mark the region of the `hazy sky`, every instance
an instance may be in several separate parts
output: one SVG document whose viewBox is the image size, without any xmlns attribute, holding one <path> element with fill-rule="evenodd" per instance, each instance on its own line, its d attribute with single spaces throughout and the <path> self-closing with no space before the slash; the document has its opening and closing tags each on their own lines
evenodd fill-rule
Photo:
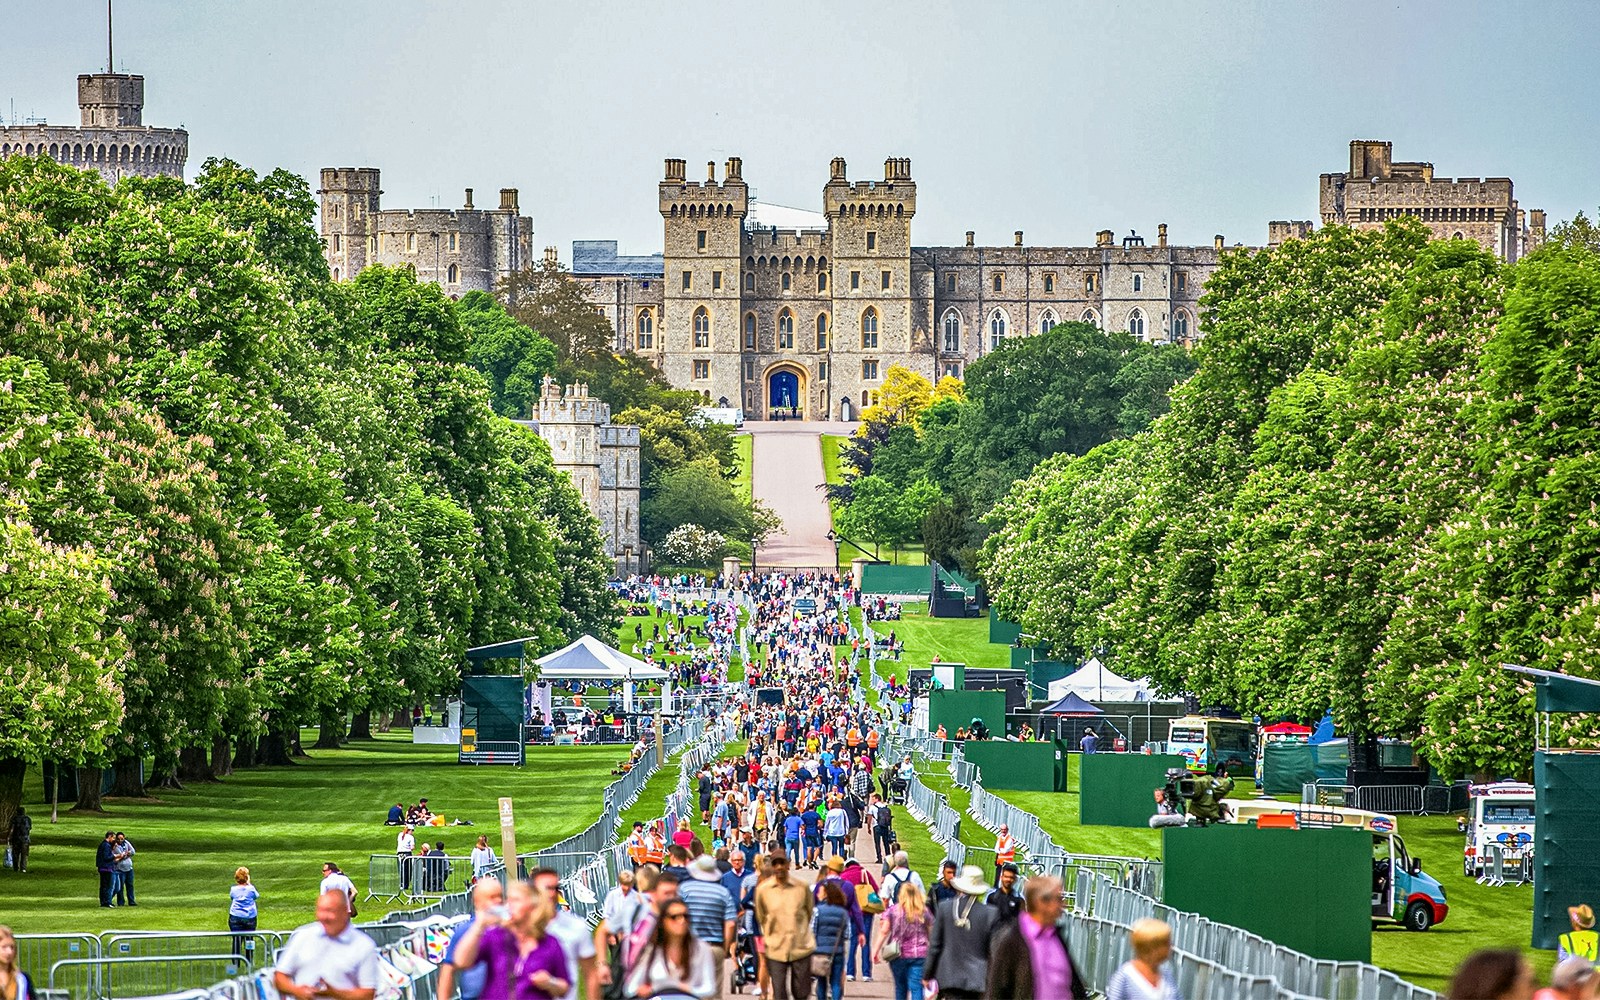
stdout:
<svg viewBox="0 0 1600 1000">
<path fill-rule="evenodd" d="M 1600 36 L 1600 3 L 1287 1 L 981 2 L 874 0 L 867 2 L 515 2 L 498 0 L 118 0 L 116 69 L 146 76 L 146 122 L 190 130 L 190 177 L 206 157 L 227 155 L 261 169 L 283 166 L 313 179 L 319 166 L 380 166 L 387 207 L 459 206 L 463 187 L 475 187 L 479 206 L 496 204 L 499 187 L 518 187 L 539 246 L 556 245 L 567 260 L 573 238 L 618 238 L 624 252 L 657 252 L 662 238 L 655 193 L 665 156 L 686 158 L 691 179 L 703 179 L 706 160 L 742 156 L 745 177 L 761 200 L 816 210 L 832 156 L 845 156 L 852 179 L 881 179 L 885 157 L 911 156 L 920 199 L 912 236 L 919 245 L 955 244 L 972 228 L 981 244 L 1009 244 L 1016 228 L 1034 245 L 1087 245 L 1100 228 L 1150 235 L 1165 221 L 1176 243 L 1263 242 L 1269 218 L 1316 218 L 1317 174 L 1345 169 L 1352 137 L 1393 140 L 1397 159 L 1433 161 L 1439 176 L 1511 176 L 1522 208 L 1546 207 L 1553 222 L 1600 205 L 1600 143 L 1594 39 Z M 76 124 L 75 76 L 106 63 L 102 0 L 0 0 L 0 110 Z"/>
</svg>

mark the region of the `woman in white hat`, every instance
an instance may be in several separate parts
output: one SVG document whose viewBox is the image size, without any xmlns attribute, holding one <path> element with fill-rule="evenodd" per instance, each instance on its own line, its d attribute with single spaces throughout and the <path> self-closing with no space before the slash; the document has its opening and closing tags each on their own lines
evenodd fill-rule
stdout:
<svg viewBox="0 0 1600 1000">
<path fill-rule="evenodd" d="M 983 901 L 991 888 L 981 867 L 966 865 L 952 883 L 958 894 L 940 904 L 933 925 L 923 972 L 925 991 L 950 1000 L 978 1000 L 983 996 L 987 981 L 990 944 L 998 924 L 998 912 Z"/>
</svg>

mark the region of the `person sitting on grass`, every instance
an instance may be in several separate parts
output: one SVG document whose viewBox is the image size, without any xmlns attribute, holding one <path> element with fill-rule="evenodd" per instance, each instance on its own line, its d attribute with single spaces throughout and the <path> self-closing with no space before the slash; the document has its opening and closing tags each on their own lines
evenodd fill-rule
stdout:
<svg viewBox="0 0 1600 1000">
<path fill-rule="evenodd" d="M 403 803 L 397 803 L 390 807 L 385 824 L 387 826 L 398 826 L 404 824 L 405 807 Z"/>
</svg>

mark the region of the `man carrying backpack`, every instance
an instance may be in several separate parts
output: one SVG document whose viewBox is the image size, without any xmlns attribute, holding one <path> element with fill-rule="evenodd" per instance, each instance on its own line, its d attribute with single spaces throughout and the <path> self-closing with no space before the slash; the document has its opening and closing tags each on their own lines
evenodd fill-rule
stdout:
<svg viewBox="0 0 1600 1000">
<path fill-rule="evenodd" d="M 871 826 L 875 851 L 878 856 L 874 859 L 881 863 L 894 842 L 892 810 L 879 794 L 873 793 L 870 798 L 867 813 Z"/>
</svg>

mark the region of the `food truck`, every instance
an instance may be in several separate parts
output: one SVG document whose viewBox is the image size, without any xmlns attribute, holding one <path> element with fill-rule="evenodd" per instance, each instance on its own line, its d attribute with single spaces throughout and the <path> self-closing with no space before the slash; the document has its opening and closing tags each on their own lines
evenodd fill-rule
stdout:
<svg viewBox="0 0 1600 1000">
<path fill-rule="evenodd" d="M 1536 789 L 1531 785 L 1510 780 L 1470 786 L 1463 868 L 1466 877 L 1475 878 L 1482 874 L 1489 857 L 1491 847 L 1499 847 L 1505 860 L 1521 861 L 1532 857 L 1536 799 Z"/>
<path fill-rule="evenodd" d="M 1448 911 L 1445 893 L 1439 882 L 1423 872 L 1421 859 L 1410 856 L 1398 831 L 1395 816 L 1340 807 L 1288 803 L 1267 799 L 1247 801 L 1228 799 L 1223 803 L 1229 811 L 1229 822 L 1283 825 L 1304 828 L 1349 827 L 1366 830 L 1373 838 L 1371 907 L 1373 921 L 1401 924 L 1412 931 L 1425 931 L 1444 920 Z"/>
<path fill-rule="evenodd" d="M 1291 722 L 1281 722 L 1261 728 L 1255 758 L 1255 779 L 1258 785 L 1263 784 L 1265 749 L 1269 743 L 1290 743 L 1307 744 L 1313 731 L 1310 727 Z"/>
<path fill-rule="evenodd" d="M 1254 763 L 1256 728 L 1250 721 L 1191 715 L 1171 720 L 1166 752 L 1183 755 L 1190 771 L 1209 774 L 1217 763 L 1223 764 L 1230 775 L 1248 774 Z"/>
</svg>

